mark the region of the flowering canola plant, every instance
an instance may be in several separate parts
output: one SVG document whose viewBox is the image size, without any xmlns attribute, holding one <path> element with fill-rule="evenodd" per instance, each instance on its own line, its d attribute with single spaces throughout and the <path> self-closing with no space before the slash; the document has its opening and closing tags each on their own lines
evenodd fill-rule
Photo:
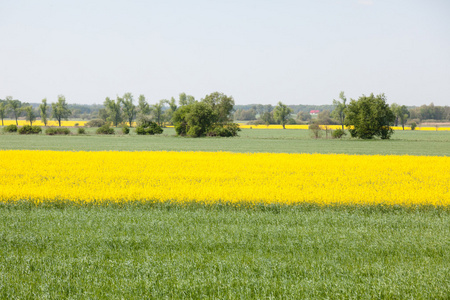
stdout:
<svg viewBox="0 0 450 300">
<path fill-rule="evenodd" d="M 450 206 L 450 157 L 356 155 L 334 154 L 298 154 L 202 152 L 82 152 L 8 150 L 0 152 L 0 202 L 9 203 L 27 201 L 37 204 L 48 202 L 71 202 L 79 204 L 91 203 L 96 204 L 138 202 L 162 202 L 169 201 L 181 204 L 196 202 L 210 204 L 220 202 L 251 205 L 256 204 L 287 204 L 312 203 L 322 205 L 397 205 L 408 206 L 419 205 Z"/>
</svg>

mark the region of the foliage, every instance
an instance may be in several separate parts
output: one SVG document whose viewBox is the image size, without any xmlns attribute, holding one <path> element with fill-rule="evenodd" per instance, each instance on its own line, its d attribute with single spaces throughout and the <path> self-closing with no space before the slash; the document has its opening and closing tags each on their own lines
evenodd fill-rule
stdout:
<svg viewBox="0 0 450 300">
<path fill-rule="evenodd" d="M 215 92 L 205 96 L 205 98 L 200 101 L 208 105 L 209 105 L 214 113 L 211 120 L 212 123 L 226 123 L 232 120 L 232 112 L 234 108 L 235 103 L 233 97 L 217 92 Z"/>
<path fill-rule="evenodd" d="M 85 124 L 86 127 L 100 127 L 105 125 L 106 123 L 107 125 L 106 121 L 105 121 L 101 119 L 93 119 L 86 123 Z"/>
<path fill-rule="evenodd" d="M 344 130 L 344 126 L 346 113 L 347 105 L 346 103 L 347 99 L 343 91 L 341 91 L 339 97 L 342 101 L 334 100 L 333 99 L 333 104 L 336 108 L 332 111 L 331 116 L 338 120 L 342 126 L 342 130 Z"/>
<path fill-rule="evenodd" d="M 40 134 L 38 133 L 42 132 L 42 128 L 39 126 L 24 125 L 18 129 L 18 133 L 21 134 Z"/>
<path fill-rule="evenodd" d="M 30 121 L 30 126 L 32 126 L 32 123 L 36 120 L 36 116 L 32 106 L 30 105 L 27 106 L 23 108 L 23 109 L 25 113 L 26 119 L 29 123 Z"/>
<path fill-rule="evenodd" d="M 86 134 L 86 132 L 85 128 L 80 127 L 77 129 L 77 133 L 80 134 Z"/>
<path fill-rule="evenodd" d="M 185 105 L 180 106 L 175 112 L 172 119 L 177 134 L 183 136 L 199 137 L 204 136 L 224 136 L 237 135 L 237 131 L 238 126 L 230 123 L 234 102 L 233 98 L 227 96 L 222 93 L 215 92 L 207 96 L 199 102 L 195 102 Z"/>
<path fill-rule="evenodd" d="M 410 127 L 411 125 L 411 130 L 415 130 L 417 126 L 418 125 L 414 122 L 412 123 L 411 123 Z"/>
<path fill-rule="evenodd" d="M 241 131 L 238 124 L 234 123 L 229 123 L 225 124 L 220 124 L 213 127 L 207 132 L 207 136 L 228 137 L 232 137 L 237 136 L 238 131 Z"/>
<path fill-rule="evenodd" d="M 240 109 L 236 110 L 236 111 L 234 114 L 234 119 L 237 120 L 249 121 L 250 120 L 256 120 L 256 110 L 252 108 L 247 110 Z"/>
<path fill-rule="evenodd" d="M 332 132 L 332 137 L 335 138 L 339 139 L 346 135 L 345 131 L 341 129 L 337 129 Z"/>
<path fill-rule="evenodd" d="M 1 100 L 0 101 L 0 117 L 2 122 L 2 126 L 4 126 L 4 118 L 6 117 L 7 111 L 7 103 L 5 101 Z"/>
<path fill-rule="evenodd" d="M 12 124 L 10 125 L 9 125 L 3 128 L 3 131 L 8 133 L 17 132 L 18 130 L 18 126 L 13 124 Z"/>
<path fill-rule="evenodd" d="M 352 99 L 347 108 L 347 115 L 345 121 L 345 125 L 352 126 L 349 130 L 352 137 L 355 137 L 363 139 L 371 139 L 375 136 L 381 137 L 381 139 L 389 139 L 393 133 L 393 131 L 390 125 L 396 118 L 386 102 L 384 94 L 377 95 L 376 97 L 372 94 L 369 96 L 362 96 L 356 101 Z"/>
<path fill-rule="evenodd" d="M 428 105 L 424 105 L 410 109 L 410 117 L 413 119 L 419 119 L 420 121 L 425 120 L 450 120 L 450 107 L 448 106 L 442 107 L 444 106 L 435 106 L 433 102 Z"/>
<path fill-rule="evenodd" d="M 274 119 L 280 123 L 283 127 L 283 129 L 285 129 L 285 125 L 290 117 L 290 115 L 292 111 L 292 109 L 288 107 L 281 102 L 278 102 L 278 105 L 275 107 L 273 117 L 274 115 Z"/>
<path fill-rule="evenodd" d="M 186 95 L 184 92 L 179 94 L 179 105 L 181 106 L 193 104 L 195 102 L 195 98 L 194 97 L 190 95 Z"/>
<path fill-rule="evenodd" d="M 404 126 L 409 116 L 409 112 L 406 106 L 404 105 L 401 106 L 395 103 L 394 102 L 391 106 L 391 109 L 394 114 L 395 118 L 394 125 L 397 126 L 398 126 L 398 124 L 399 120 L 401 124 L 404 131 Z"/>
<path fill-rule="evenodd" d="M 302 111 L 301 111 L 297 113 L 297 119 L 301 121 L 306 122 L 311 120 L 311 117 L 310 113 Z"/>
<path fill-rule="evenodd" d="M 124 114 L 128 121 L 131 128 L 132 124 L 132 121 L 135 119 L 136 115 L 136 108 L 134 104 L 133 103 L 133 97 L 131 93 L 125 93 L 122 99 L 123 106 L 123 110 Z"/>
<path fill-rule="evenodd" d="M 42 101 L 42 104 L 39 105 L 39 111 L 41 118 L 41 119 L 44 124 L 44 126 L 47 126 L 48 118 L 48 109 L 47 100 L 45 97 Z"/>
<path fill-rule="evenodd" d="M 122 102 L 122 98 L 118 97 L 117 97 L 116 101 L 112 100 L 108 97 L 107 96 L 104 102 L 104 106 L 106 107 L 107 119 L 109 121 L 116 127 L 121 123 L 123 119 L 122 116 L 122 108 L 121 106 Z"/>
<path fill-rule="evenodd" d="M 145 96 L 141 94 L 139 97 L 138 104 L 138 110 L 137 115 L 138 113 L 138 118 L 142 116 L 145 116 L 150 114 L 151 112 L 151 108 L 147 101 L 146 102 Z"/>
<path fill-rule="evenodd" d="M 317 119 L 319 123 L 319 124 L 324 125 L 333 125 L 337 124 L 332 118 L 331 120 L 331 115 L 329 110 L 323 110 L 318 114 L 318 118 Z"/>
<path fill-rule="evenodd" d="M 317 121 L 310 123 L 309 127 L 308 127 L 311 132 L 313 137 L 317 139 L 321 137 L 322 135 L 322 130 L 318 121 Z"/>
<path fill-rule="evenodd" d="M 130 130 L 130 128 L 126 125 L 125 124 L 122 128 L 122 133 L 126 135 L 127 134 L 129 134 Z"/>
<path fill-rule="evenodd" d="M 163 117 L 163 107 L 167 100 L 163 100 L 165 99 L 161 100 L 157 103 L 156 103 L 151 107 L 153 108 L 152 110 L 155 120 L 158 125 L 158 126 L 162 126 L 164 118 Z"/>
<path fill-rule="evenodd" d="M 136 128 L 136 133 L 139 135 L 151 135 L 160 134 L 164 131 L 163 130 L 156 122 L 150 121 L 144 121 L 143 123 Z"/>
<path fill-rule="evenodd" d="M 46 135 L 69 135 L 71 133 L 69 129 L 67 128 L 61 128 L 63 127 L 56 128 L 50 127 L 46 129 L 45 132 Z"/>
<path fill-rule="evenodd" d="M 109 127 L 109 124 L 106 124 L 100 127 L 96 130 L 96 134 L 106 134 L 108 135 L 115 134 L 115 133 L 114 129 Z"/>
<path fill-rule="evenodd" d="M 62 95 L 58 95 L 58 100 L 56 103 L 52 103 L 52 117 L 58 121 L 60 128 L 61 126 L 61 122 L 64 118 L 64 120 L 68 120 L 68 118 L 71 114 L 71 110 L 68 107 L 68 105 L 64 96 Z"/>
<path fill-rule="evenodd" d="M 21 106 L 22 108 L 22 103 L 18 100 L 14 100 L 11 96 L 7 96 L 6 99 L 7 107 L 7 111 L 11 112 L 16 121 L 16 125 L 18 125 L 18 119 L 21 115 L 22 111 Z"/>
</svg>

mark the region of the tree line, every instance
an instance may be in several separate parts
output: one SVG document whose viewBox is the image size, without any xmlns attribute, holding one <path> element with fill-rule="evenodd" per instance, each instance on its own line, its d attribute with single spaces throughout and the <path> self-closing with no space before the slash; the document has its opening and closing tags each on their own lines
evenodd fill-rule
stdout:
<svg viewBox="0 0 450 300">
<path fill-rule="evenodd" d="M 56 119 L 61 127 L 61 120 L 67 120 L 71 113 L 65 98 L 63 95 L 59 95 L 57 101 L 48 106 L 47 99 L 43 99 L 37 110 L 31 105 L 27 103 L 23 103 L 19 100 L 15 99 L 11 96 L 7 96 L 4 100 L 0 100 L 0 117 L 2 122 L 2 126 L 4 126 L 4 119 L 8 117 L 8 116 L 16 121 L 16 125 L 18 125 L 18 119 L 24 115 L 26 120 L 32 124 L 37 118 L 39 116 L 46 127 L 50 118 Z"/>
</svg>

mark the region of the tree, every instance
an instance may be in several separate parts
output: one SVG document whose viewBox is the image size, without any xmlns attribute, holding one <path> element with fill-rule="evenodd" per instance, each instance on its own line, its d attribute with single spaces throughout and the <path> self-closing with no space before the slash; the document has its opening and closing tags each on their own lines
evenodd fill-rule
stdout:
<svg viewBox="0 0 450 300">
<path fill-rule="evenodd" d="M 165 102 L 166 104 L 167 100 L 163 99 L 164 100 L 160 100 L 159 103 L 154 104 L 153 107 L 153 112 L 156 122 L 159 126 L 162 126 L 163 122 L 163 107 Z"/>
<path fill-rule="evenodd" d="M 353 128 L 349 129 L 351 136 L 363 139 L 371 139 L 375 136 L 379 136 L 383 139 L 389 139 L 393 132 L 392 128 L 389 125 L 394 121 L 395 117 L 392 111 L 386 101 L 385 95 L 381 94 L 375 97 L 372 93 L 370 96 L 362 96 L 356 101 L 352 99 L 347 108 L 347 115 L 345 119 L 345 126 L 353 126 Z"/>
<path fill-rule="evenodd" d="M 188 104 L 193 104 L 195 102 L 195 98 L 194 97 L 190 95 L 186 95 L 184 92 L 179 94 L 179 105 L 181 106 L 190 105 Z"/>
<path fill-rule="evenodd" d="M 125 93 L 122 99 L 123 107 L 123 111 L 125 115 L 128 120 L 130 128 L 131 126 L 132 128 L 132 122 L 136 115 L 136 111 L 135 106 L 133 103 L 133 97 L 131 93 Z"/>
<path fill-rule="evenodd" d="M 58 95 L 58 100 L 56 103 L 52 103 L 52 117 L 58 121 L 60 128 L 61 126 L 61 122 L 64 118 L 64 120 L 68 120 L 68 118 L 71 114 L 71 110 L 69 109 L 64 96 L 62 95 Z"/>
<path fill-rule="evenodd" d="M 165 104 L 166 102 L 169 106 L 169 110 L 168 108 L 165 112 L 165 116 L 164 117 L 167 121 L 171 122 L 173 117 L 174 112 L 177 110 L 177 106 L 176 101 L 174 97 L 172 97 L 171 100 L 166 100 Z"/>
<path fill-rule="evenodd" d="M 39 110 L 42 122 L 44 123 L 44 126 L 47 126 L 48 119 L 47 121 L 48 113 L 48 109 L 47 100 L 45 97 L 42 101 L 42 104 L 39 105 Z"/>
<path fill-rule="evenodd" d="M 107 120 L 113 123 L 113 124 L 116 128 L 122 121 L 122 107 L 121 109 L 122 98 L 121 98 L 117 96 L 116 101 L 112 100 L 108 97 L 105 98 L 104 104 L 107 114 Z"/>
<path fill-rule="evenodd" d="M 226 123 L 232 121 L 232 113 L 234 106 L 235 102 L 232 96 L 226 96 L 224 93 L 215 92 L 210 94 L 205 96 L 205 97 L 202 101 L 210 106 L 215 113 L 216 120 L 213 120 L 213 123 Z"/>
<path fill-rule="evenodd" d="M 400 121 L 402 125 L 403 131 L 404 129 L 404 127 L 409 116 L 409 112 L 406 106 L 404 105 L 402 105 L 399 109 L 398 113 L 399 115 Z"/>
<path fill-rule="evenodd" d="M 151 113 L 151 109 L 148 103 L 145 98 L 145 96 L 141 94 L 139 97 L 138 104 L 138 113 L 140 117 L 148 115 Z"/>
<path fill-rule="evenodd" d="M 0 101 L 0 117 L 2 121 L 2 126 L 4 126 L 4 119 L 6 116 L 7 109 L 7 105 L 5 101 L 1 100 Z"/>
<path fill-rule="evenodd" d="M 230 122 L 231 111 L 233 110 L 234 102 L 233 98 L 220 93 L 216 92 L 206 96 L 206 97 L 200 101 L 195 101 L 189 104 L 183 105 L 175 111 L 172 120 L 177 134 L 182 136 L 186 135 L 194 137 L 209 136 L 236 136 L 239 129 L 238 125 Z"/>
<path fill-rule="evenodd" d="M 399 126 L 398 125 L 399 120 L 402 125 L 403 131 L 404 129 L 404 125 L 406 124 L 406 120 L 407 120 L 409 116 L 409 112 L 406 106 L 404 105 L 401 106 L 395 103 L 391 104 L 391 109 L 394 114 L 395 118 L 395 126 Z"/>
<path fill-rule="evenodd" d="M 284 104 L 282 102 L 278 102 L 278 105 L 275 107 L 274 112 L 274 119 L 280 123 L 283 127 L 283 129 L 285 129 L 285 125 L 290 117 L 290 115 L 292 111 L 292 109 L 288 107 Z"/>
<path fill-rule="evenodd" d="M 7 110 L 12 113 L 16 121 L 16 125 L 18 126 L 18 119 L 20 116 L 22 112 L 21 105 L 22 107 L 22 103 L 18 100 L 12 100 L 14 99 L 10 96 L 7 96 L 6 98 L 7 106 Z"/>
<path fill-rule="evenodd" d="M 347 98 L 345 96 L 343 91 L 341 91 L 339 97 L 342 101 L 343 102 L 341 102 L 337 100 L 333 100 L 333 105 L 335 105 L 336 106 L 331 115 L 340 122 L 341 126 L 342 126 L 342 130 L 344 130 L 344 124 L 347 106 L 346 102 L 347 100 Z"/>
<path fill-rule="evenodd" d="M 25 111 L 26 120 L 30 122 L 30 126 L 32 126 L 33 121 L 37 120 L 36 119 L 36 115 L 34 111 L 32 106 L 30 105 L 27 106 L 22 109 Z"/>
</svg>

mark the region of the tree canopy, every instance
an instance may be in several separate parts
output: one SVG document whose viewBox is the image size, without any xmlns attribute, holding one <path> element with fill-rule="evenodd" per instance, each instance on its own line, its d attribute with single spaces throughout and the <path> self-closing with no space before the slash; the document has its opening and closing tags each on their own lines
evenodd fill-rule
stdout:
<svg viewBox="0 0 450 300">
<path fill-rule="evenodd" d="M 372 139 L 375 135 L 383 139 L 389 139 L 393 132 L 390 124 L 394 122 L 395 116 L 386 101 L 385 95 L 381 94 L 376 96 L 372 94 L 369 96 L 361 96 L 357 101 L 352 99 L 347 108 L 347 115 L 345 119 L 345 126 L 352 126 L 349 130 L 352 137 L 355 137 L 363 139 Z"/>
<path fill-rule="evenodd" d="M 56 103 L 52 103 L 52 114 L 53 118 L 57 120 L 59 124 L 59 126 L 61 126 L 61 122 L 64 118 L 64 120 L 68 120 L 68 118 L 71 114 L 71 110 L 68 107 L 68 105 L 64 96 L 62 95 L 58 95 L 58 100 Z"/>
</svg>

